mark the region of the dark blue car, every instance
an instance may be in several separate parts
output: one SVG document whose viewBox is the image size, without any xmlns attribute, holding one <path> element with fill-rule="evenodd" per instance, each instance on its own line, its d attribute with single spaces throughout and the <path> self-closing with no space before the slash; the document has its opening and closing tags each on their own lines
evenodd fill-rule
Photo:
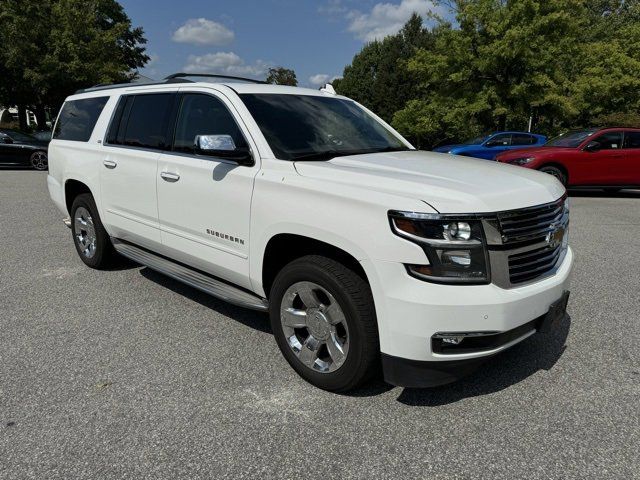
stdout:
<svg viewBox="0 0 640 480">
<path fill-rule="evenodd" d="M 547 142 L 546 136 L 524 132 L 498 132 L 490 135 L 474 139 L 462 144 L 440 146 L 432 151 L 459 155 L 494 160 L 497 155 L 505 151 L 542 146 Z"/>
</svg>

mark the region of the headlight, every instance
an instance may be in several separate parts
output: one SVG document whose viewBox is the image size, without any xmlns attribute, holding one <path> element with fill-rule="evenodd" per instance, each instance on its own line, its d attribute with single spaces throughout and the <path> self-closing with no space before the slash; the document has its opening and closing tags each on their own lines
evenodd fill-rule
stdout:
<svg viewBox="0 0 640 480">
<path fill-rule="evenodd" d="M 529 163 L 535 159 L 532 157 L 525 157 L 523 158 L 517 158 L 513 160 L 509 161 L 509 163 L 516 165 L 525 165 Z"/>
<path fill-rule="evenodd" d="M 480 284 L 489 283 L 490 277 L 488 266 L 486 243 L 481 221 L 471 218 L 442 216 L 435 214 L 423 214 L 411 212 L 390 211 L 389 216 L 392 229 L 398 235 L 420 245 L 424 251 L 429 263 L 422 265 L 406 265 L 408 271 L 412 276 L 428 281 L 439 283 L 451 283 Z"/>
</svg>

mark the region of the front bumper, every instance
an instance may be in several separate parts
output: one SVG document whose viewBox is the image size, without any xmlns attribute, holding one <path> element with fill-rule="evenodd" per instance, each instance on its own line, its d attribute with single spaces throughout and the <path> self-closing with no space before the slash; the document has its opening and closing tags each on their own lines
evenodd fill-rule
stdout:
<svg viewBox="0 0 640 480">
<path fill-rule="evenodd" d="M 431 343 L 433 335 L 442 332 L 507 332 L 544 317 L 554 302 L 558 301 L 569 288 L 573 261 L 573 251 L 569 248 L 566 255 L 553 276 L 519 287 L 506 289 L 493 285 L 440 285 L 421 281 L 409 276 L 402 264 L 382 261 L 366 261 L 362 263 L 370 281 L 375 301 L 379 330 L 381 351 L 384 358 L 397 358 L 404 369 L 415 368 L 414 362 L 433 362 L 434 370 L 441 371 L 444 367 L 434 363 L 441 362 L 453 362 L 484 359 L 510 347 L 534 333 L 535 329 L 496 348 L 477 352 L 455 353 L 440 353 L 433 351 Z"/>
</svg>

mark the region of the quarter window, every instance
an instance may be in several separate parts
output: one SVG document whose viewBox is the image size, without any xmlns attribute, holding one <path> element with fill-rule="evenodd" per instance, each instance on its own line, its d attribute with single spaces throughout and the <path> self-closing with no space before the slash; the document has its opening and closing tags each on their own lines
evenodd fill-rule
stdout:
<svg viewBox="0 0 640 480">
<path fill-rule="evenodd" d="M 245 148 L 247 144 L 240 130 L 230 112 L 220 100 L 210 95 L 204 94 L 185 94 L 183 97 L 174 138 L 173 151 L 195 154 L 195 138 L 199 135 L 227 135 L 231 136 L 237 148 Z"/>
<path fill-rule="evenodd" d="M 96 123 L 109 97 L 96 97 L 65 102 L 56 124 L 53 135 L 53 139 L 87 142 L 90 138 Z"/>
</svg>

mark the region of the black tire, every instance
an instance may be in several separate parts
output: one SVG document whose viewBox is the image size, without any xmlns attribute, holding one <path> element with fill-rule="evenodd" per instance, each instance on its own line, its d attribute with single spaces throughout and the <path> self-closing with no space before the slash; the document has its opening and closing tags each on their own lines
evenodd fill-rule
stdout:
<svg viewBox="0 0 640 480">
<path fill-rule="evenodd" d="M 30 156 L 29 160 L 31 165 L 35 170 L 44 171 L 48 169 L 48 159 L 47 152 L 43 151 L 34 151 Z"/>
<path fill-rule="evenodd" d="M 567 177 L 565 173 L 559 168 L 555 166 L 547 165 L 549 166 L 543 166 L 540 171 L 551 175 L 555 177 L 566 187 L 567 185 Z"/>
<path fill-rule="evenodd" d="M 99 216 L 95 202 L 91 194 L 85 193 L 79 195 L 74 199 L 71 210 L 71 226 L 74 243 L 77 252 L 83 262 L 88 266 L 95 269 L 107 269 L 115 264 L 116 254 L 111 243 L 109 236 L 104 227 Z M 81 208 L 88 212 L 91 218 L 93 230 L 95 234 L 95 246 L 92 256 L 88 255 L 82 245 L 80 239 L 83 231 L 79 226 L 76 218 Z"/>
<path fill-rule="evenodd" d="M 316 255 L 309 255 L 295 260 L 287 265 L 277 274 L 271 289 L 269 310 L 272 328 L 277 343 L 285 358 L 296 372 L 308 382 L 322 389 L 337 392 L 344 392 L 354 389 L 368 380 L 379 371 L 379 341 L 376 317 L 372 294 L 368 283 L 353 271 L 332 259 Z M 290 346 L 284 332 L 281 317 L 281 309 L 285 292 L 299 282 L 313 282 L 331 294 L 342 310 L 348 329 L 349 346 L 344 362 L 337 370 L 327 373 L 315 371 L 302 363 Z"/>
</svg>

